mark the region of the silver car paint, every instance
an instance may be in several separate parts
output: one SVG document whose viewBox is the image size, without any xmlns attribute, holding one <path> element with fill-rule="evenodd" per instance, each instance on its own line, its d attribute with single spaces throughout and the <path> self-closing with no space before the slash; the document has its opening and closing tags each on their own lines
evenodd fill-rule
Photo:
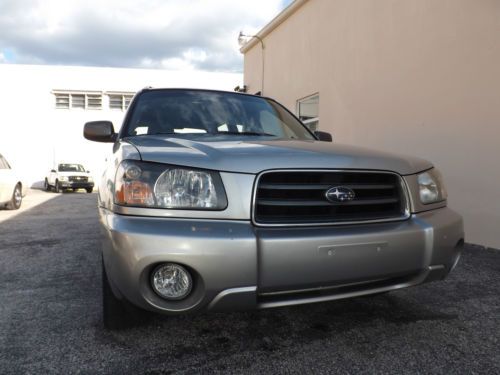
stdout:
<svg viewBox="0 0 500 375">
<path fill-rule="evenodd" d="M 275 307 L 289 304 L 315 302 L 396 289 L 446 277 L 460 255 L 463 226 L 461 217 L 447 207 L 411 216 L 410 220 L 389 223 L 313 228 L 256 228 L 248 221 L 175 219 L 118 215 L 104 209 L 100 209 L 104 232 L 103 252 L 106 268 L 116 294 L 143 308 L 168 313 L 175 313 L 208 309 L 219 310 Z M 153 267 L 160 262 L 177 262 L 195 272 L 195 286 L 191 295 L 184 301 L 166 301 L 154 293 L 149 285 L 149 275 Z M 413 276 L 406 281 L 380 287 L 370 287 L 357 291 L 313 298 L 303 298 L 272 302 L 259 302 L 259 295 L 266 292 L 314 288 L 326 285 L 344 285 L 354 282 L 375 280 L 401 273 L 407 273 Z"/>
<path fill-rule="evenodd" d="M 432 167 L 428 161 L 412 157 L 402 156 L 347 145 L 309 140 L 259 140 L 259 137 L 248 137 L 250 140 L 231 140 L 231 136 L 220 136 L 218 141 L 204 142 L 202 136 L 199 141 L 163 136 L 139 136 L 128 139 L 131 143 L 135 145 L 141 154 L 142 160 L 163 163 L 232 172 L 256 174 L 266 169 L 304 168 L 327 169 L 368 169 L 393 171 L 403 175 L 413 174 Z"/>
<path fill-rule="evenodd" d="M 98 196 L 99 206 L 111 209 L 114 205 L 113 201 L 114 183 L 116 171 L 121 161 L 126 159 L 137 160 L 142 160 L 136 147 L 127 142 L 117 142 L 113 147 L 113 156 L 107 159 L 107 164 L 101 179 L 98 191 Z"/>
<path fill-rule="evenodd" d="M 419 204 L 416 173 L 431 168 L 431 163 L 418 159 L 409 159 L 343 146 L 307 141 L 288 142 L 228 141 L 199 143 L 184 140 L 148 137 L 116 142 L 99 190 L 100 217 L 103 230 L 103 256 L 109 279 L 115 294 L 143 308 L 170 314 L 206 309 L 213 310 L 264 308 L 337 299 L 401 288 L 445 277 L 458 259 L 464 236 L 461 216 L 445 207 L 446 202 L 429 205 Z M 412 215 L 408 220 L 386 223 L 297 228 L 259 228 L 251 223 L 252 192 L 258 173 L 275 168 L 299 168 L 315 169 L 353 168 L 393 171 L 403 176 L 408 193 Z M 200 211 L 152 209 L 117 206 L 113 202 L 114 180 L 117 166 L 125 158 L 220 170 L 229 204 L 225 211 Z M 166 301 L 153 292 L 149 283 L 150 271 L 160 262 L 177 262 L 184 265 L 196 275 L 193 293 L 183 301 Z M 411 275 L 407 280 L 382 287 L 370 284 L 355 291 L 332 293 L 326 296 L 260 301 L 265 294 L 301 289 L 311 289 L 371 281 L 401 273 Z"/>
<path fill-rule="evenodd" d="M 209 219 L 209 218 L 218 219 L 250 220 L 251 216 L 252 191 L 256 175 L 245 173 L 234 173 L 224 172 L 220 173 L 228 199 L 228 207 L 223 211 L 167 210 L 147 208 L 129 207 L 114 205 L 113 200 L 114 181 L 116 169 L 120 162 L 125 159 L 141 160 L 141 156 L 147 150 L 146 146 L 140 147 L 141 155 L 135 146 L 126 142 L 121 142 L 115 146 L 114 158 L 109 161 L 105 174 L 101 180 L 101 186 L 99 190 L 100 205 L 120 214 L 146 216 Z M 412 188 L 407 189 L 409 193 L 411 212 L 420 212 L 445 206 L 447 202 L 443 202 L 427 205 L 423 205 L 419 202 L 416 174 L 402 176 L 407 186 Z M 259 172 L 275 168 L 283 163 L 276 163 L 276 159 L 270 158 L 267 162 L 261 163 Z M 415 164 L 412 174 L 427 169 L 432 165 L 418 159 L 411 164 Z M 295 158 L 288 158 L 288 165 L 293 167 Z M 156 162 L 166 162 L 163 158 L 148 160 Z M 193 165 L 175 163 L 171 162 L 171 164 L 187 166 Z M 316 169 L 312 163 L 307 167 Z M 212 170 L 216 164 L 211 164 Z M 344 150 L 348 147 L 340 147 Z M 228 158 L 233 157 L 228 154 Z M 319 144 L 324 142 L 315 142 Z M 190 153 L 188 148 L 186 152 Z M 354 152 L 355 148 L 350 152 Z"/>
</svg>

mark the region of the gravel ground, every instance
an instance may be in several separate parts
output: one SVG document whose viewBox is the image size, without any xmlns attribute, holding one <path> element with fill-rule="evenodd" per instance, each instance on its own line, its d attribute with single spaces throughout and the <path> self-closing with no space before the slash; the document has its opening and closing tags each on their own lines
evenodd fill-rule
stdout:
<svg viewBox="0 0 500 375">
<path fill-rule="evenodd" d="M 111 332 L 103 330 L 101 319 L 101 301 L 100 258 L 95 194 L 64 194 L 0 223 L 0 373 L 180 373 L 219 372 L 242 373 L 464 373 L 500 373 L 500 251 L 468 246 L 457 269 L 447 280 L 375 297 L 254 312 L 208 314 L 170 318 L 154 317 L 126 330 Z"/>
</svg>

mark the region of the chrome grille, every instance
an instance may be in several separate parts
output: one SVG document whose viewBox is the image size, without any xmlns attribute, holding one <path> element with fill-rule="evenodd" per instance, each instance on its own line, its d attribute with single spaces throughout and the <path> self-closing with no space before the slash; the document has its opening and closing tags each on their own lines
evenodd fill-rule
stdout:
<svg viewBox="0 0 500 375">
<path fill-rule="evenodd" d="M 74 182 L 86 182 L 88 181 L 88 177 L 82 176 L 69 176 L 68 179 L 69 181 Z"/>
<path fill-rule="evenodd" d="M 404 186 L 401 177 L 395 173 L 387 172 L 357 171 L 269 171 L 260 175 L 258 179 L 254 199 L 253 219 L 256 224 L 269 225 L 295 225 L 338 224 L 356 222 L 400 220 L 408 217 L 407 201 Z M 333 187 L 340 187 L 349 189 L 354 192 L 354 199 L 342 202 L 332 202 L 326 198 L 326 192 Z"/>
</svg>

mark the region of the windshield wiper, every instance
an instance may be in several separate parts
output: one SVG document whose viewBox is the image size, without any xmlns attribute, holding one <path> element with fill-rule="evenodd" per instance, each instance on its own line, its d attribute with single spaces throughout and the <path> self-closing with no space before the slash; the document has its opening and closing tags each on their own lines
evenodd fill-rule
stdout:
<svg viewBox="0 0 500 375">
<path fill-rule="evenodd" d="M 204 133 L 198 132 L 160 132 L 148 134 L 130 135 L 128 136 L 131 137 L 139 136 L 166 135 L 208 135 L 212 136 L 223 135 L 231 135 L 254 136 L 270 136 L 277 137 L 277 135 L 268 133 L 260 132 L 239 132 L 224 131 L 220 132 L 208 132 Z"/>
<path fill-rule="evenodd" d="M 157 132 L 155 133 L 146 134 L 128 135 L 127 137 L 147 136 L 164 135 L 209 135 L 212 133 L 208 133 L 204 132 L 205 133 L 197 132 Z"/>
<path fill-rule="evenodd" d="M 228 131 L 224 131 L 222 132 L 218 132 L 213 134 L 222 135 L 235 135 L 254 136 L 277 136 L 274 134 L 265 133 L 257 132 L 236 132 Z"/>
</svg>

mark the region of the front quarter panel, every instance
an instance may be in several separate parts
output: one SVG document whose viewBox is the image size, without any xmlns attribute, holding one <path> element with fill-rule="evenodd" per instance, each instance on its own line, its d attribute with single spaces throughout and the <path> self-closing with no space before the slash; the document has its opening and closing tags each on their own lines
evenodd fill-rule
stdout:
<svg viewBox="0 0 500 375">
<path fill-rule="evenodd" d="M 122 160 L 126 159 L 141 160 L 140 154 L 139 153 L 135 146 L 125 141 L 119 141 L 114 144 L 112 157 L 108 160 L 107 165 L 100 182 L 98 198 L 98 206 L 108 209 L 112 209 L 113 205 L 114 182 L 117 169 Z"/>
<path fill-rule="evenodd" d="M 0 203 L 2 204 L 8 202 L 12 197 L 13 192 L 16 185 L 19 181 L 18 177 L 14 173 L 12 169 L 0 169 Z"/>
</svg>

